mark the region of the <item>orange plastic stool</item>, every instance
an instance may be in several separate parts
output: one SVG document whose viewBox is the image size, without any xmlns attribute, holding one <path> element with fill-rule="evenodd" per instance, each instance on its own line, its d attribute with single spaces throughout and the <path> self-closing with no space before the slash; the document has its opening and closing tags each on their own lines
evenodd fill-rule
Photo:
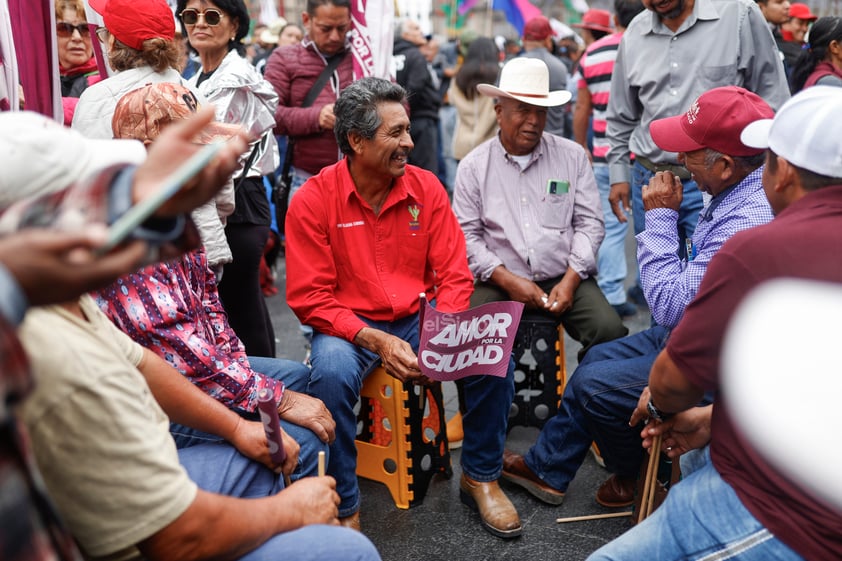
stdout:
<svg viewBox="0 0 842 561">
<path fill-rule="evenodd" d="M 382 367 L 377 367 L 364 381 L 361 391 L 361 404 L 357 419 L 358 431 L 356 442 L 358 456 L 356 474 L 362 477 L 383 483 L 387 486 L 397 507 L 405 509 L 421 503 L 434 473 L 441 473 L 448 477 L 452 474 L 440 384 L 424 388 L 424 402 L 422 407 L 419 386 L 401 382 L 386 373 Z"/>
</svg>

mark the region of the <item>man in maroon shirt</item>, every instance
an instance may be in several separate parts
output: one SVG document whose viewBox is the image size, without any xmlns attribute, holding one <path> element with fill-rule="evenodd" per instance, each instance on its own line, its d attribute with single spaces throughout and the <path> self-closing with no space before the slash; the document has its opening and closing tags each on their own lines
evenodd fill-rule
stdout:
<svg viewBox="0 0 842 561">
<path fill-rule="evenodd" d="M 842 558 L 842 514 L 780 473 L 754 447 L 733 424 L 730 396 L 721 388 L 720 358 L 725 330 L 737 306 L 752 289 L 765 281 L 785 276 L 842 283 L 842 237 L 838 236 L 842 222 L 842 137 L 826 133 L 842 125 L 842 98 L 833 87 L 814 87 L 785 103 L 773 120 L 755 121 L 742 132 L 743 144 L 768 149 L 763 185 L 776 217 L 771 223 L 736 234 L 712 259 L 696 297 L 652 368 L 648 386 L 631 420 L 633 424 L 647 417 L 655 420 L 642 432 L 646 439 L 662 433 L 667 454 L 674 457 L 689 451 L 682 459 L 683 481 L 674 487 L 662 507 L 634 529 L 597 551 L 590 559 L 766 559 L 789 560 Z M 703 409 L 695 408 L 704 391 L 715 391 L 715 405 Z M 793 403 L 796 408 L 810 405 Z"/>
<path fill-rule="evenodd" d="M 351 23 L 349 0 L 308 0 L 302 18 L 306 33 L 302 43 L 276 48 L 267 60 L 264 77 L 272 84 L 280 100 L 275 115 L 276 123 L 275 134 L 288 136 L 290 143 L 287 149 L 293 150 L 291 197 L 310 176 L 342 158 L 333 134 L 333 127 L 335 120 L 334 105 L 341 91 L 353 81 L 353 60 L 345 37 Z M 301 106 L 323 70 L 337 57 L 336 67 L 309 107 Z"/>
<path fill-rule="evenodd" d="M 345 89 L 335 105 L 337 141 L 346 158 L 308 180 L 291 203 L 287 220 L 287 301 L 302 323 L 314 327 L 311 361 L 312 371 L 308 392 L 324 401 L 336 421 L 336 439 L 332 445 L 328 473 L 336 478 L 341 501 L 339 515 L 344 524 L 359 528 L 360 497 L 356 476 L 356 420 L 353 408 L 359 398 L 362 380 L 381 362 L 387 373 L 403 381 L 426 382 L 417 360 L 419 293 L 425 293 L 441 312 L 456 312 L 468 309 L 474 281 L 468 267 L 464 236 L 435 175 L 406 163 L 412 144 L 404 103 L 406 94 L 402 87 L 378 78 L 364 78 Z M 466 415 L 462 455 L 462 501 L 478 509 L 486 529 L 502 538 L 516 537 L 522 531 L 517 511 L 499 487 L 507 419 L 514 392 L 512 361 L 506 378 L 476 376 L 465 378 Z"/>
</svg>

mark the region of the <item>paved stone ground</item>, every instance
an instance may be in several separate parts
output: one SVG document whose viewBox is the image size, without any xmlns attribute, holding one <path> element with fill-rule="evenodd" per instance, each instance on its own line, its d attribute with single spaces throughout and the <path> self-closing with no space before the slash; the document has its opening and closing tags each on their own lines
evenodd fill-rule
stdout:
<svg viewBox="0 0 842 561">
<path fill-rule="evenodd" d="M 384 561 L 469 561 L 514 560 L 521 561 L 542 560 L 577 561 L 586 559 L 590 553 L 628 529 L 628 520 L 623 518 L 571 523 L 558 525 L 555 518 L 609 512 L 594 501 L 594 492 L 609 474 L 589 456 L 570 485 L 564 503 L 556 507 L 544 505 L 523 491 L 504 482 L 504 488 L 518 510 L 524 527 L 523 535 L 517 539 L 504 542 L 481 529 L 478 516 L 459 502 L 459 449 L 452 453 L 453 475 L 449 480 L 438 475 L 433 478 L 422 503 L 407 510 L 398 509 L 394 504 L 385 485 L 361 478 L 362 501 L 361 520 L 364 532 L 378 548 Z M 301 361 L 305 355 L 305 341 L 296 319 L 284 301 L 285 267 L 281 262 L 278 273 L 279 295 L 267 299 L 276 331 L 278 356 Z M 506 446 L 517 452 L 525 452 L 537 437 L 537 428 L 514 427 L 509 435 Z M 625 321 L 632 333 L 648 327 L 651 318 L 646 310 Z M 568 374 L 575 369 L 578 344 L 567 336 L 565 345 Z M 449 419 L 457 409 L 453 384 L 444 384 L 446 414 Z M 630 233 L 627 243 L 627 255 L 634 260 L 634 241 Z"/>
</svg>

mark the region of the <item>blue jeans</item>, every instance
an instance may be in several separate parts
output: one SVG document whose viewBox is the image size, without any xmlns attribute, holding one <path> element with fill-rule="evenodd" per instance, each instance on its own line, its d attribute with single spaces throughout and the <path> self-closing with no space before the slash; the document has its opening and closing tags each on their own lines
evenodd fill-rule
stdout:
<svg viewBox="0 0 842 561">
<path fill-rule="evenodd" d="M 356 473 L 356 418 L 354 407 L 359 399 L 363 380 L 381 362 L 378 355 L 343 339 L 316 332 L 313 339 L 311 357 L 312 369 L 308 393 L 323 400 L 336 421 L 336 439 L 330 447 L 332 453 L 326 472 L 337 480 L 337 491 L 341 499 L 339 516 L 349 516 L 360 509 L 360 495 Z M 464 388 L 467 411 L 463 417 L 464 437 L 461 458 L 462 468 L 466 475 L 478 481 L 494 481 L 500 477 L 508 414 L 514 394 L 514 365 L 511 359 L 507 377 L 476 376 L 465 378 Z M 372 327 L 407 341 L 417 353 L 419 339 L 417 314 L 392 322 L 381 322 L 360 318 Z"/>
<path fill-rule="evenodd" d="M 179 450 L 179 459 L 191 479 L 202 489 L 209 492 L 245 499 L 265 497 L 277 494 L 284 486 L 282 478 L 267 468 L 243 456 L 226 442 L 200 444 Z M 342 527 L 319 525 L 310 525 L 297 530 L 276 535 L 239 559 L 251 561 L 274 561 L 282 559 L 313 561 L 333 560 L 338 561 L 352 560 L 373 561 L 381 559 L 369 540 L 359 532 Z"/>
<path fill-rule="evenodd" d="M 610 191 L 609 169 L 607 164 L 594 164 L 593 169 L 600 195 L 605 223 L 605 236 L 598 251 L 597 260 L 598 273 L 597 278 L 597 283 L 610 305 L 618 305 L 626 302 L 624 283 L 627 273 L 627 265 L 625 249 L 625 240 L 628 227 L 628 223 L 621 223 L 613 213 L 608 199 Z"/>
<path fill-rule="evenodd" d="M 738 559 L 742 561 L 801 561 L 801 557 L 764 528 L 742 504 L 731 486 L 723 480 L 710 461 L 709 451 L 705 449 L 706 461 L 671 489 L 664 503 L 649 517 L 640 524 L 598 550 L 587 559 L 591 561 L 636 561 L 642 559 L 657 561 L 715 559 L 719 560 Z"/>
<path fill-rule="evenodd" d="M 291 181 L 289 197 L 290 202 L 295 194 L 301 187 L 312 175 L 304 170 L 291 166 Z"/>
<path fill-rule="evenodd" d="M 640 427 L 629 427 L 628 422 L 648 381 L 649 372 L 655 359 L 666 343 L 669 330 L 659 325 L 642 332 L 597 345 L 591 348 L 570 378 L 564 392 L 558 413 L 544 425 L 536 442 L 525 455 L 525 462 L 538 476 L 555 489 L 565 491 L 584 459 L 592 441 L 596 441 L 609 471 L 624 477 L 633 477 L 638 473 L 643 454 L 640 436 Z"/>
<path fill-rule="evenodd" d="M 444 166 L 443 173 L 444 177 L 439 177 L 451 195 L 455 182 L 457 163 L 454 158 L 452 149 L 453 141 L 457 119 L 457 111 L 454 105 L 442 105 L 439 110 L 440 144 L 440 151 Z M 440 162 L 440 173 L 442 173 L 441 164 Z"/>
<path fill-rule="evenodd" d="M 254 371 L 284 382 L 285 388 L 305 394 L 311 373 L 307 367 L 300 363 L 288 360 L 262 357 L 248 357 L 249 363 Z M 294 481 L 302 477 L 317 475 L 318 465 L 318 451 L 328 452 L 328 446 L 324 443 L 309 429 L 281 420 L 282 429 L 300 445 L 298 466 L 290 478 Z M 175 423 L 170 423 L 170 431 L 180 451 L 202 444 L 225 442 L 220 437 Z M 258 421 L 258 416 L 254 413 L 236 410 L 241 416 Z"/>
</svg>

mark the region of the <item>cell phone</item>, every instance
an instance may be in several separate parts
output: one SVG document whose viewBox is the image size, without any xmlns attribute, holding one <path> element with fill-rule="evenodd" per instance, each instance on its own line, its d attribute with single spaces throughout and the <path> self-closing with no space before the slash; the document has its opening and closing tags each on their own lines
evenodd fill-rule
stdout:
<svg viewBox="0 0 842 561">
<path fill-rule="evenodd" d="M 168 200 L 180 190 L 183 185 L 207 166 L 224 146 L 225 142 L 217 142 L 205 146 L 185 162 L 163 181 L 160 189 L 152 195 L 132 207 L 109 227 L 107 240 L 104 245 L 98 248 L 98 253 L 103 254 L 111 250 L 121 243 L 138 227 Z"/>
<path fill-rule="evenodd" d="M 569 192 L 569 182 L 555 179 L 550 179 L 552 180 L 548 180 L 547 193 L 555 195 L 560 194 L 564 194 Z"/>
</svg>

